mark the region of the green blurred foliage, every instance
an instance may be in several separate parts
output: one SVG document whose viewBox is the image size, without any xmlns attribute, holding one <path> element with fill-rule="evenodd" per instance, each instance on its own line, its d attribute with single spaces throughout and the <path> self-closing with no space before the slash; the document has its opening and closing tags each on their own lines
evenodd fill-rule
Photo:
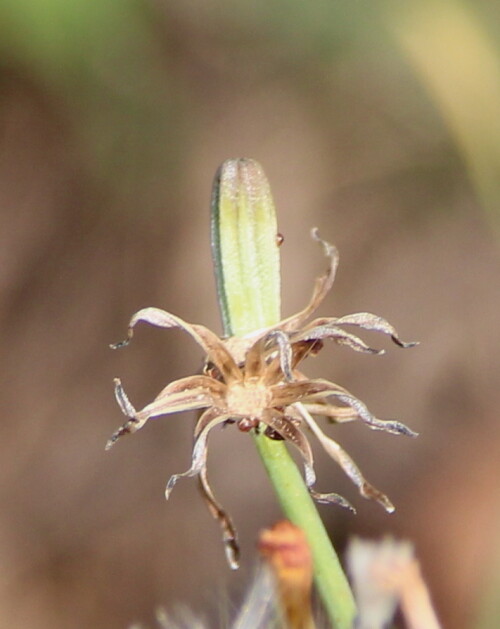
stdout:
<svg viewBox="0 0 500 629">
<path fill-rule="evenodd" d="M 389 17 L 391 25 L 402 48 L 449 129 L 485 208 L 494 220 L 498 219 L 498 202 L 500 198 L 500 62 L 499 42 L 494 39 L 486 27 L 487 15 L 481 14 L 481 5 L 450 0 L 427 0 L 397 11 Z"/>
<path fill-rule="evenodd" d="M 103 177 L 119 177 L 122 183 L 129 181 L 130 174 L 140 169 L 143 176 L 159 176 L 163 168 L 175 167 L 188 136 L 187 128 L 199 119 L 202 110 L 187 67 L 177 64 L 183 54 L 198 55 L 197 42 L 206 38 L 209 58 L 215 48 L 223 48 L 229 74 L 252 65 L 260 81 L 277 79 L 295 81 L 297 88 L 314 97 L 319 116 L 325 116 L 331 94 L 327 81 L 334 81 L 339 64 L 348 71 L 386 75 L 396 81 L 406 72 L 402 85 L 412 91 L 410 104 L 400 92 L 395 101 L 390 84 L 385 104 L 387 110 L 409 124 L 415 113 L 414 98 L 420 80 L 423 103 L 425 91 L 450 134 L 489 215 L 497 214 L 500 176 L 500 69 L 498 35 L 489 23 L 491 4 L 456 0 L 428 0 L 419 3 L 379 2 L 315 1 L 306 5 L 297 1 L 149 3 L 145 0 L 105 0 L 85 3 L 78 0 L 3 0 L 0 6 L 0 49 L 4 65 L 15 64 L 36 75 L 55 97 L 71 108 L 92 169 Z M 203 59 L 208 67 L 218 59 Z M 142 155 L 140 160 L 130 155 L 130 151 Z M 352 76 L 353 84 L 360 80 L 360 76 Z M 164 143 L 151 140 L 163 136 Z M 411 70 L 404 70 L 405 59 Z M 174 33 L 180 24 L 180 35 Z"/>
<path fill-rule="evenodd" d="M 3 0 L 0 6 L 0 53 L 4 67 L 16 68 L 21 75 L 27 75 L 43 90 L 69 126 L 84 164 L 98 181 L 114 181 L 117 187 L 121 186 L 123 196 L 134 192 L 134 182 L 142 178 L 154 180 L 177 165 L 179 149 L 182 145 L 183 121 L 181 112 L 182 92 L 173 73 L 165 66 L 151 13 L 145 3 L 135 0 L 106 0 L 86 3 L 79 0 Z"/>
</svg>

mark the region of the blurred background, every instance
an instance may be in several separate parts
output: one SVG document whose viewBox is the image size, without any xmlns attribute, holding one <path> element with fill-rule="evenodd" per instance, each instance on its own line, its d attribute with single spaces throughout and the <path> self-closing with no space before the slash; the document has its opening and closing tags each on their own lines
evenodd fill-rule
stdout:
<svg viewBox="0 0 500 629">
<path fill-rule="evenodd" d="M 131 313 L 153 304 L 220 331 L 209 247 L 209 202 L 213 174 L 224 158 L 245 156 L 260 160 L 271 182 L 282 234 L 283 315 L 291 314 L 308 302 L 314 278 L 325 268 L 322 254 L 308 236 L 312 225 L 340 248 L 341 262 L 336 284 L 320 313 L 338 316 L 361 310 L 379 313 L 395 324 L 404 340 L 420 339 L 420 347 L 405 352 L 381 339 L 368 338 L 391 351 L 382 357 L 364 356 L 332 344 L 304 370 L 334 380 L 365 401 L 378 417 L 398 417 L 421 434 L 416 441 L 372 432 L 359 424 L 331 428 L 331 434 L 352 454 L 370 481 L 389 495 L 398 508 L 393 516 L 361 498 L 333 462 L 318 454 L 319 491 L 339 491 L 359 509 L 356 517 L 330 506 L 320 510 L 339 551 L 353 534 L 377 538 L 387 534 L 413 540 L 443 624 L 454 629 L 499 627 L 495 609 L 500 582 L 499 383 L 500 25 L 496 3 L 484 0 L 358 1 L 343 0 L 224 2 L 149 0 L 0 0 L 0 309 L 1 325 L 0 626 L 21 629 L 154 627 L 155 608 L 187 605 L 219 627 L 232 613 L 255 567 L 257 533 L 281 516 L 249 437 L 232 429 L 213 435 L 209 465 L 213 486 L 239 528 L 243 552 L 241 571 L 232 574 L 226 565 L 218 527 L 199 498 L 195 481 L 182 481 L 167 504 L 162 496 L 167 477 L 189 466 L 193 417 L 187 414 L 160 419 L 105 454 L 104 443 L 123 418 L 113 398 L 112 377 L 120 376 L 136 407 L 143 406 L 170 380 L 193 373 L 202 363 L 198 348 L 183 334 L 142 327 L 127 350 L 112 352 L 107 345 L 122 338 Z"/>
</svg>

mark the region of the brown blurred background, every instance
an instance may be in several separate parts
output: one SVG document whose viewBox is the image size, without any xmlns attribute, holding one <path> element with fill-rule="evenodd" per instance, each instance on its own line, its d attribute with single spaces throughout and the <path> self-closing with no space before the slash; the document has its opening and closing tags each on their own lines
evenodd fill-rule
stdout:
<svg viewBox="0 0 500 629">
<path fill-rule="evenodd" d="M 324 259 L 307 234 L 314 225 L 341 250 L 341 264 L 336 285 L 321 312 L 335 316 L 364 309 L 387 317 L 406 339 L 420 339 L 420 347 L 405 352 L 373 338 L 391 351 L 382 358 L 363 356 L 332 345 L 305 369 L 345 385 L 381 417 L 398 417 L 420 432 L 419 440 L 407 440 L 350 425 L 331 429 L 375 485 L 387 492 L 398 507 L 393 517 L 361 498 L 332 462 L 319 456 L 319 489 L 342 492 L 358 509 L 357 517 L 326 506 L 320 509 L 339 550 L 352 533 L 376 537 L 389 533 L 413 540 L 445 627 L 484 629 L 500 625 L 494 609 L 500 582 L 499 332 L 500 76 L 500 24 L 495 2 L 446 0 L 356 2 L 279 0 L 218 2 L 153 0 L 0 0 L 0 309 L 1 323 L 0 628 L 124 628 L 137 621 L 152 628 L 155 607 L 186 604 L 209 619 L 229 617 L 254 568 L 256 534 L 281 516 L 249 437 L 230 429 L 212 437 L 210 469 L 214 487 L 236 520 L 243 548 L 242 569 L 235 575 L 226 567 L 219 531 L 198 496 L 195 481 L 180 482 L 168 504 L 162 496 L 167 477 L 188 467 L 193 419 L 188 414 L 158 420 L 105 454 L 104 443 L 123 418 L 113 398 L 112 378 L 120 375 L 135 405 L 142 406 L 170 380 L 194 372 L 202 358 L 196 346 L 180 334 L 141 327 L 129 349 L 112 353 L 107 344 L 123 337 L 128 317 L 142 306 L 155 305 L 220 330 L 208 240 L 210 187 L 215 168 L 227 157 L 249 156 L 262 162 L 273 187 L 282 234 L 283 312 L 288 315 L 305 304 Z"/>
</svg>

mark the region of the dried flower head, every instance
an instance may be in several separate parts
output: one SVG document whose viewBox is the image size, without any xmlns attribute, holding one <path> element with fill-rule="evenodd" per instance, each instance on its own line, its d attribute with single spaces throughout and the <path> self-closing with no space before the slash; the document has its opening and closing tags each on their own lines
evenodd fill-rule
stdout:
<svg viewBox="0 0 500 629">
<path fill-rule="evenodd" d="M 127 339 L 111 347 L 124 347 L 131 340 L 135 326 L 142 321 L 161 328 L 179 328 L 187 332 L 202 349 L 206 357 L 203 373 L 179 379 L 167 385 L 150 404 L 137 411 L 130 402 L 119 379 L 115 379 L 115 393 L 117 401 L 127 420 L 113 435 L 106 445 L 107 450 L 124 434 L 136 432 L 151 418 L 183 411 L 204 409 L 195 426 L 191 467 L 184 473 L 173 475 L 167 483 L 166 492 L 167 499 L 180 477 L 199 477 L 202 490 L 211 511 L 222 527 L 227 556 L 232 567 L 237 567 L 238 550 L 235 530 L 230 518 L 217 501 L 208 482 L 206 468 L 208 435 L 218 425 L 235 424 L 243 432 L 263 430 L 267 437 L 287 441 L 297 448 L 303 459 L 306 485 L 312 497 L 320 503 L 335 503 L 354 511 L 353 507 L 337 493 L 318 493 L 314 488 L 316 479 L 311 448 L 305 430 L 312 432 L 325 450 L 341 467 L 358 488 L 362 496 L 376 500 L 390 513 L 395 508 L 384 494 L 366 481 L 358 467 L 338 443 L 323 433 L 312 415 L 323 415 L 335 424 L 359 419 L 372 429 L 412 436 L 417 434 L 398 421 L 377 419 L 361 401 L 343 387 L 324 379 L 308 379 L 298 368 L 303 359 L 318 354 L 327 339 L 360 352 L 381 355 L 384 351 L 370 347 L 361 338 L 344 328 L 354 327 L 377 331 L 390 336 L 399 347 L 409 347 L 416 344 L 402 342 L 394 327 L 381 317 L 368 313 L 357 313 L 338 317 L 318 318 L 306 323 L 321 303 L 333 284 L 338 263 L 337 249 L 320 238 L 315 228 L 311 235 L 322 246 L 329 263 L 327 272 L 316 280 L 311 301 L 302 311 L 272 326 L 241 337 L 222 338 L 202 325 L 188 323 L 171 313 L 152 307 L 142 309 L 133 316 L 129 324 Z"/>
</svg>

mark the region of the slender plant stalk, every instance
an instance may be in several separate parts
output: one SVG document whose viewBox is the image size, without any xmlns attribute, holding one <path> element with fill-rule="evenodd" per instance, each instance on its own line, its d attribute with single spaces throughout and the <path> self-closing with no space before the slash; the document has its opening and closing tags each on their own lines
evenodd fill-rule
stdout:
<svg viewBox="0 0 500 629">
<path fill-rule="evenodd" d="M 214 183 L 211 212 L 211 240 L 218 295 L 225 334 L 240 336 L 278 323 L 280 319 L 280 266 L 276 214 L 267 178 L 256 161 L 245 159 L 226 160 L 217 173 Z M 300 472 L 282 441 L 271 440 L 262 434 L 255 436 L 255 443 L 286 517 L 303 530 L 306 535 L 313 555 L 315 582 L 333 627 L 337 629 L 351 629 L 355 614 L 355 604 L 348 582 L 312 499 L 305 485 Z"/>
</svg>

